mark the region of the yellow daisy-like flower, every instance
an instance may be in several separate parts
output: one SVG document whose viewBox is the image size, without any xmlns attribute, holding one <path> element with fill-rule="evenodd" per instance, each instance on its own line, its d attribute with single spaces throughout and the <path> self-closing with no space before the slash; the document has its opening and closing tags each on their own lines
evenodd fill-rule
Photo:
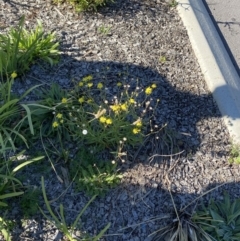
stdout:
<svg viewBox="0 0 240 241">
<path fill-rule="evenodd" d="M 88 83 L 87 85 L 90 89 L 93 85 L 93 83 Z"/>
<path fill-rule="evenodd" d="M 130 104 L 134 104 L 135 102 L 136 101 L 132 98 L 130 98 L 129 101 Z"/>
<path fill-rule="evenodd" d="M 145 90 L 145 92 L 148 96 L 149 95 L 152 93 L 152 88 L 151 87 L 147 87 Z"/>
<path fill-rule="evenodd" d="M 67 103 L 67 98 L 62 98 L 62 102 L 61 100 L 62 103 Z"/>
<path fill-rule="evenodd" d="M 140 121 L 136 123 L 136 127 L 140 128 L 141 126 L 142 128 L 142 122 Z"/>
<path fill-rule="evenodd" d="M 125 103 L 120 105 L 121 110 L 126 111 L 127 111 L 127 104 Z"/>
<path fill-rule="evenodd" d="M 15 71 L 11 74 L 11 78 L 14 79 L 17 77 L 17 73 Z"/>
<path fill-rule="evenodd" d="M 132 130 L 134 134 L 138 134 L 141 130 L 139 128 L 135 128 Z"/>
<path fill-rule="evenodd" d="M 98 89 L 102 89 L 103 88 L 103 84 L 102 83 L 98 83 L 97 87 Z"/>
<path fill-rule="evenodd" d="M 58 125 L 58 122 L 54 121 L 52 125 L 54 128 L 58 127 L 59 123 Z"/>
<path fill-rule="evenodd" d="M 105 123 L 107 119 L 106 117 L 102 116 L 101 116 L 99 120 L 101 123 Z"/>
<path fill-rule="evenodd" d="M 81 105 L 84 101 L 84 97 L 82 97 L 78 99 L 79 103 L 81 103 Z"/>
<path fill-rule="evenodd" d="M 121 81 L 120 83 L 119 81 L 117 84 L 118 87 L 121 87 L 122 85 Z"/>
<path fill-rule="evenodd" d="M 93 99 L 89 99 L 88 98 L 87 103 L 92 103 L 93 101 Z"/>
<path fill-rule="evenodd" d="M 59 119 L 63 118 L 62 117 L 62 114 L 60 113 L 59 113 L 55 116 Z"/>
<path fill-rule="evenodd" d="M 112 120 L 113 119 L 110 118 L 106 119 L 106 124 L 110 125 L 111 123 L 112 125 Z"/>
<path fill-rule="evenodd" d="M 61 118 L 60 123 L 63 123 L 63 119 L 62 120 Z"/>
<path fill-rule="evenodd" d="M 91 75 L 87 75 L 89 76 L 86 76 L 83 78 L 82 79 L 83 82 L 87 82 L 92 80 L 93 78 L 93 76 Z"/>
<path fill-rule="evenodd" d="M 158 86 L 156 84 L 152 84 L 151 87 L 152 88 L 154 89 Z"/>
<path fill-rule="evenodd" d="M 79 87 L 81 87 L 85 84 L 83 82 L 79 82 L 78 86 L 79 84 Z"/>
<path fill-rule="evenodd" d="M 113 105 L 109 107 L 113 110 L 113 111 L 117 113 L 117 111 L 118 113 L 121 107 L 118 105 Z"/>
</svg>

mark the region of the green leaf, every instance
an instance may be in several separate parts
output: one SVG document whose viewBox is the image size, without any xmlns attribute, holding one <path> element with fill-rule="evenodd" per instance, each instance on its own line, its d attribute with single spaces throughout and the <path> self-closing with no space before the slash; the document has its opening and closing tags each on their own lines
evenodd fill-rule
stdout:
<svg viewBox="0 0 240 241">
<path fill-rule="evenodd" d="M 34 130 L 32 122 L 31 113 L 31 112 L 28 106 L 24 104 L 21 104 L 22 107 L 26 110 L 27 114 L 28 121 L 31 134 L 34 135 Z"/>
<path fill-rule="evenodd" d="M 24 194 L 24 192 L 12 192 L 14 193 L 3 194 L 5 195 L 0 195 L 0 199 L 4 199 L 18 196 Z"/>
<path fill-rule="evenodd" d="M 224 222 L 224 218 L 223 218 L 215 211 L 211 209 L 210 208 L 210 212 L 212 216 L 214 221 L 219 222 Z"/>
<path fill-rule="evenodd" d="M 25 166 L 37 161 L 38 161 L 44 158 L 44 156 L 39 156 L 41 157 L 37 157 L 30 160 L 26 161 L 23 163 L 14 168 L 12 172 L 15 173 L 16 172 Z"/>
</svg>

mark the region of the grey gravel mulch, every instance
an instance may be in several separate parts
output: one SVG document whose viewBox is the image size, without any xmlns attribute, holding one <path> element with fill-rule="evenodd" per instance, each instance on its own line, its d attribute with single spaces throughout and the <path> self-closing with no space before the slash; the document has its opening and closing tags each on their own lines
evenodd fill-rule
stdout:
<svg viewBox="0 0 240 241">
<path fill-rule="evenodd" d="M 152 240 L 147 236 L 157 230 L 162 221 L 161 219 L 149 222 L 145 221 L 155 217 L 163 217 L 174 210 L 166 187 L 171 186 L 177 205 L 183 206 L 208 189 L 222 183 L 227 183 L 207 196 L 220 198 L 223 189 L 227 189 L 233 197 L 240 197 L 240 191 L 238 183 L 240 177 L 240 168 L 236 165 L 229 165 L 228 160 L 231 145 L 227 129 L 223 122 L 219 111 L 204 81 L 203 76 L 192 49 L 186 31 L 176 10 L 172 8 L 163 0 L 142 1 L 136 0 L 117 0 L 112 4 L 103 8 L 97 13 L 84 13 L 77 14 L 69 4 L 53 5 L 50 0 L 38 0 L 14 1 L 2 0 L 0 4 L 0 31 L 6 31 L 9 27 L 17 25 L 23 13 L 26 17 L 26 27 L 31 28 L 36 24 L 36 19 L 40 19 L 45 29 L 49 31 L 55 31 L 61 44 L 62 57 L 60 63 L 52 68 L 45 65 L 34 65 L 21 82 L 16 83 L 15 91 L 22 93 L 30 86 L 41 83 L 45 83 L 47 89 L 49 83 L 56 82 L 66 88 L 71 85 L 71 78 L 80 79 L 87 74 L 97 75 L 103 71 L 106 75 L 110 91 L 114 91 L 118 73 L 128 73 L 127 80 L 138 79 L 143 87 L 155 82 L 158 87 L 152 98 L 152 105 L 159 98 L 160 104 L 154 115 L 153 124 L 159 127 L 167 123 L 169 128 L 164 132 L 168 140 L 156 135 L 154 139 L 145 143 L 145 149 L 139 151 L 134 163 L 131 163 L 125 171 L 123 180 L 119 187 L 108 192 L 106 196 L 95 200 L 85 212 L 82 229 L 92 234 L 99 232 L 110 221 L 111 226 L 103 240 L 124 240 L 129 241 Z M 15 227 L 13 234 L 13 240 L 63 240 L 62 235 L 48 222 L 40 216 Z M 75 193 L 73 189 L 69 188 L 66 194 L 51 204 L 56 208 L 63 203 L 68 221 L 77 214 L 90 198 L 81 193 Z M 46 189 L 49 195 L 49 199 L 56 199 L 65 189 L 53 172 L 46 180 Z M 168 153 L 173 142 L 185 152 L 171 157 L 159 156 Z M 40 186 L 40 176 L 34 174 L 29 185 Z M 20 217 L 17 206 L 9 215 L 16 220 Z M 102 28 L 108 28 L 107 32 L 103 33 Z M 144 221 L 147 222 L 137 226 L 133 226 Z M 165 179 L 168 173 L 169 182 Z"/>
</svg>

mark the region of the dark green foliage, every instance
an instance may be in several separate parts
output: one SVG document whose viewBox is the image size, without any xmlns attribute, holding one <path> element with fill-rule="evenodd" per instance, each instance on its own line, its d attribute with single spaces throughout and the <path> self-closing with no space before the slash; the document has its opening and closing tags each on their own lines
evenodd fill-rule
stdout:
<svg viewBox="0 0 240 241">
<path fill-rule="evenodd" d="M 102 195 L 111 188 L 115 187 L 120 181 L 122 177 L 121 175 L 117 173 L 116 168 L 116 164 L 112 164 L 111 162 L 107 161 L 99 161 L 96 153 L 91 153 L 86 150 L 80 150 L 74 160 L 71 160 L 70 167 L 70 174 L 74 181 L 77 190 L 82 190 L 88 192 L 86 193 L 92 196 L 95 195 Z"/>
<path fill-rule="evenodd" d="M 24 214 L 25 217 L 27 218 L 32 216 L 38 212 L 39 211 L 38 207 L 37 203 L 38 204 L 40 199 L 39 199 L 41 195 L 41 190 L 36 188 L 31 188 L 33 189 L 28 189 L 21 198 L 20 203 L 21 209 Z"/>
<path fill-rule="evenodd" d="M 55 33 L 45 34 L 42 27 L 40 21 L 34 31 L 30 31 L 30 32 L 23 28 L 24 22 L 24 17 L 22 17 L 17 28 L 12 28 L 8 34 L 0 34 L 0 75 L 9 77 L 14 72 L 18 75 L 24 74 L 37 59 L 41 59 L 51 64 L 51 65 L 57 62 L 59 57 L 59 53 L 58 48 L 59 44 L 55 40 Z"/>
<path fill-rule="evenodd" d="M 202 229 L 209 234 L 215 239 L 212 240 L 223 241 L 236 241 L 240 240 L 240 199 L 236 199 L 232 203 L 229 196 L 225 191 L 223 201 L 216 201 L 215 203 L 212 199 L 208 205 L 202 204 L 201 208 L 199 209 L 193 217 L 193 221 L 199 224 Z"/>
</svg>

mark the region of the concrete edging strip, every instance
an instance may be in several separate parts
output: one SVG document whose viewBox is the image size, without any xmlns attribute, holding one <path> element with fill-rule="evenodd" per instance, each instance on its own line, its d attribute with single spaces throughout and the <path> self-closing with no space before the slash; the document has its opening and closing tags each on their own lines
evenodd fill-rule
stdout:
<svg viewBox="0 0 240 241">
<path fill-rule="evenodd" d="M 178 0 L 178 4 L 177 9 L 182 20 L 187 30 L 191 44 L 197 58 L 206 82 L 210 91 L 212 92 L 213 96 L 217 103 L 234 144 L 240 144 L 240 79 L 215 27 L 202 1 L 203 0 Z"/>
</svg>

